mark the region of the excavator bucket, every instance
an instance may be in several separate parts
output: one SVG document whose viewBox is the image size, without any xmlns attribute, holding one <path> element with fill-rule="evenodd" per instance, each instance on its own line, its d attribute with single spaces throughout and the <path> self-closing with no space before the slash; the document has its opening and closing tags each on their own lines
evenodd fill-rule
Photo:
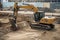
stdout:
<svg viewBox="0 0 60 40">
<path fill-rule="evenodd" d="M 11 18 L 9 18 L 11 26 L 11 30 L 15 31 L 18 30 L 15 17 L 13 16 L 8 16 Z"/>
</svg>

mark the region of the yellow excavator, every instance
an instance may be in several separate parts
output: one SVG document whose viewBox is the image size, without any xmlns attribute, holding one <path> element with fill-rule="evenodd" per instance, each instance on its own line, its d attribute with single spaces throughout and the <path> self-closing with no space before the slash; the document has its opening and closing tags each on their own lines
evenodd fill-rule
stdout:
<svg viewBox="0 0 60 40">
<path fill-rule="evenodd" d="M 11 25 L 13 26 L 11 26 L 14 31 L 17 30 L 17 26 L 16 21 L 18 14 L 19 9 L 22 8 L 33 10 L 34 14 L 34 18 L 35 22 L 33 23 L 31 23 L 28 21 L 31 27 L 32 28 L 36 28 L 46 30 L 50 30 L 54 28 L 53 22 L 54 22 L 56 18 L 54 17 L 45 17 L 45 12 L 39 12 L 37 7 L 36 7 L 33 5 L 28 5 L 30 4 L 23 6 L 18 6 L 18 3 L 15 3 L 14 5 L 14 9 L 13 18 L 10 19 Z"/>
</svg>

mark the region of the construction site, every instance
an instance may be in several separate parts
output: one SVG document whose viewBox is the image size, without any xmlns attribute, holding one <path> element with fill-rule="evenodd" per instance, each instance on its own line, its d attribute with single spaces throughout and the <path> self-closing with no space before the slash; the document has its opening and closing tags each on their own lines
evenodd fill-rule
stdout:
<svg viewBox="0 0 60 40">
<path fill-rule="evenodd" d="M 0 0 L 0 40 L 60 40 L 60 0 Z"/>
</svg>

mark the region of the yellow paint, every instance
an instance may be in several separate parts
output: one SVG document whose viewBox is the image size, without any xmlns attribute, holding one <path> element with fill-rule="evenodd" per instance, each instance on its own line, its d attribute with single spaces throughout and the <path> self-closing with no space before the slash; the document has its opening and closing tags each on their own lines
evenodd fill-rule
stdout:
<svg viewBox="0 0 60 40">
<path fill-rule="evenodd" d="M 40 23 L 51 24 L 53 24 L 56 18 L 42 18 L 40 21 Z"/>
</svg>

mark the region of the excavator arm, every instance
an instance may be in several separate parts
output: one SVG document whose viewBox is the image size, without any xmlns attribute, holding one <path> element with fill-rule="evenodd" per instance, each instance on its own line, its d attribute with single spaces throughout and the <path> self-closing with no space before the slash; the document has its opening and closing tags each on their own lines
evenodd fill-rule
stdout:
<svg viewBox="0 0 60 40">
<path fill-rule="evenodd" d="M 26 5 L 24 6 L 18 6 L 18 8 L 22 8 L 29 9 L 35 12 L 39 11 L 38 10 L 38 8 L 33 6 L 34 5 Z"/>
</svg>

